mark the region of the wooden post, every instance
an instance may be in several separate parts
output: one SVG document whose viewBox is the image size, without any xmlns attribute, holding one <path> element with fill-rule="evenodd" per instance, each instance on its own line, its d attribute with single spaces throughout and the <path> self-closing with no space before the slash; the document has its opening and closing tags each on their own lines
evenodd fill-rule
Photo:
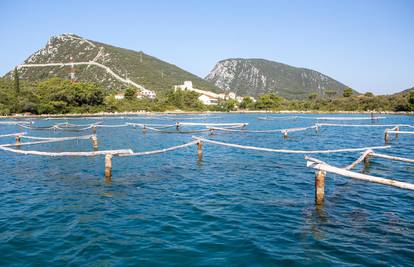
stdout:
<svg viewBox="0 0 414 267">
<path fill-rule="evenodd" d="M 92 127 L 92 131 L 95 136 L 96 133 L 96 125 L 93 125 Z"/>
<path fill-rule="evenodd" d="M 105 157 L 105 180 L 107 181 L 111 181 L 112 171 L 112 159 L 113 155 L 111 154 L 106 154 Z"/>
<path fill-rule="evenodd" d="M 146 133 L 147 129 L 145 125 L 143 125 L 142 132 L 144 135 Z"/>
<path fill-rule="evenodd" d="M 177 121 L 176 126 L 176 130 L 179 131 L 180 129 L 179 130 L 180 125 Z"/>
<path fill-rule="evenodd" d="M 19 146 L 21 142 L 21 136 L 20 135 L 16 135 L 15 139 L 16 141 L 16 145 Z"/>
<path fill-rule="evenodd" d="M 283 135 L 284 139 L 287 139 L 288 137 L 288 132 L 287 131 L 283 131 Z"/>
<path fill-rule="evenodd" d="M 202 150 L 202 143 L 200 140 L 197 144 L 198 150 L 198 160 L 202 160 L 203 153 Z"/>
<path fill-rule="evenodd" d="M 396 127 L 395 130 L 396 131 L 395 135 L 396 141 L 398 139 L 398 135 L 399 127 Z"/>
<path fill-rule="evenodd" d="M 93 146 L 94 151 L 97 151 L 98 149 L 98 141 L 96 135 L 93 135 L 91 138 Z"/>
<path fill-rule="evenodd" d="M 322 205 L 324 201 L 324 196 L 325 178 L 326 172 L 322 171 L 316 171 L 315 176 L 315 204 L 318 205 Z"/>
<path fill-rule="evenodd" d="M 318 134 L 320 130 L 320 126 L 318 125 L 317 124 L 315 129 L 317 134 Z"/>
<path fill-rule="evenodd" d="M 364 168 L 367 168 L 369 165 L 369 160 L 370 154 L 369 154 L 365 156 L 364 161 Z"/>
<path fill-rule="evenodd" d="M 389 136 L 388 129 L 386 129 L 384 134 L 384 138 L 385 144 L 388 144 L 389 140 Z"/>
</svg>

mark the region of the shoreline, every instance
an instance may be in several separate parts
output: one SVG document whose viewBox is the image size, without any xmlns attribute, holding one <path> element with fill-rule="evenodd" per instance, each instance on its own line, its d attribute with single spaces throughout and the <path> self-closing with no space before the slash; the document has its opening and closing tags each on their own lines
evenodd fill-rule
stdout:
<svg viewBox="0 0 414 267">
<path fill-rule="evenodd" d="M 86 117 L 95 117 L 99 116 L 110 117 L 116 117 L 134 115 L 150 115 L 168 114 L 172 115 L 199 114 L 369 114 L 373 113 L 376 114 L 403 115 L 413 116 L 414 112 L 406 112 L 384 111 L 379 112 L 373 111 L 282 111 L 264 111 L 256 110 L 248 111 L 250 110 L 236 111 L 225 112 L 213 111 L 190 111 L 172 110 L 174 111 L 154 112 L 119 112 L 114 113 L 110 112 L 88 113 L 78 113 L 56 114 L 27 115 L 23 114 L 19 114 L 0 116 L 0 119 L 4 119 L 11 118 L 15 119 L 22 118 L 43 118 Z"/>
</svg>

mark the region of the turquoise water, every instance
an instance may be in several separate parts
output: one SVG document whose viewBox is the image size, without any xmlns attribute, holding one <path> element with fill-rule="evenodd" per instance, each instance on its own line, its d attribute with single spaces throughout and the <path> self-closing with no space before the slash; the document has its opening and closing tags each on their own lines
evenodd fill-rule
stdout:
<svg viewBox="0 0 414 267">
<path fill-rule="evenodd" d="M 319 209 L 314 206 L 314 171 L 307 168 L 303 155 L 280 154 L 250 151 L 204 144 L 202 161 L 197 161 L 197 149 L 195 145 L 178 151 L 145 157 L 114 157 L 113 162 L 113 177 L 111 183 L 104 183 L 104 158 L 53 158 L 21 155 L 0 151 L 0 266 L 63 266 L 122 266 L 126 265 L 157 266 L 398 266 L 414 266 L 414 192 L 350 179 L 328 173 L 326 180 L 325 205 Z M 374 146 L 383 145 L 383 128 L 333 128 L 323 127 L 318 135 L 314 130 L 291 133 L 286 141 L 278 134 L 219 133 L 211 137 L 207 133 L 198 135 L 225 142 L 264 147 L 308 150 Z M 191 141 L 191 135 L 181 134 L 143 133 L 138 129 L 129 128 L 98 128 L 99 149 L 119 149 L 130 148 L 138 152 L 168 147 Z M 184 122 L 249 122 L 248 129 L 273 129 L 310 126 L 315 122 L 307 119 L 272 121 L 257 120 L 261 115 L 220 114 L 212 115 L 177 115 L 177 117 L 200 118 Z M 414 164 L 404 163 L 374 158 L 365 173 L 413 183 Z M 47 151 L 92 151 L 91 142 L 86 140 L 28 146 L 23 149 Z M 414 159 L 414 135 L 400 135 L 397 142 L 391 135 L 391 149 L 377 152 Z M 174 117 L 142 119 L 135 118 L 77 119 L 68 122 L 82 124 L 101 121 L 105 124 L 118 124 L 126 122 L 158 123 L 165 124 L 175 123 Z M 26 131 L 30 136 L 70 136 L 90 134 L 90 132 L 61 132 L 25 130 L 13 125 L 0 125 L 0 134 Z M 355 152 L 312 156 L 336 166 L 344 166 L 355 160 L 360 154 Z M 390 115 L 376 123 L 384 124 L 395 123 L 414 124 L 414 117 Z M 35 125 L 50 125 L 64 120 L 36 120 Z M 1 138 L 0 143 L 14 142 L 14 138 Z M 346 123 L 367 124 L 371 121 L 347 121 Z M 304 115 L 312 118 L 319 115 Z"/>
</svg>

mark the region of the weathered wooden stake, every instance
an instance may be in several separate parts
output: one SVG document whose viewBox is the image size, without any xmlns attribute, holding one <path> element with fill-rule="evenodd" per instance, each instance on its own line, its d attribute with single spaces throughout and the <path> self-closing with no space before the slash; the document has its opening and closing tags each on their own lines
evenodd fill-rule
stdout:
<svg viewBox="0 0 414 267">
<path fill-rule="evenodd" d="M 142 133 L 145 134 L 147 130 L 146 126 L 144 125 L 142 129 Z"/>
<path fill-rule="evenodd" d="M 113 155 L 111 154 L 106 154 L 105 157 L 105 180 L 107 181 L 111 181 L 112 171 L 112 159 Z"/>
<path fill-rule="evenodd" d="M 198 150 L 198 160 L 202 160 L 203 153 L 202 150 L 202 143 L 200 140 L 197 144 Z"/>
<path fill-rule="evenodd" d="M 322 205 L 324 201 L 324 196 L 325 178 L 326 172 L 322 171 L 316 171 L 315 176 L 315 204 L 318 205 Z"/>
<path fill-rule="evenodd" d="M 318 134 L 320 130 L 320 126 L 318 125 L 317 124 L 315 129 L 317 134 Z"/>
<path fill-rule="evenodd" d="M 369 160 L 370 154 L 366 155 L 366 157 L 364 159 L 364 166 L 366 169 L 369 165 Z"/>
<path fill-rule="evenodd" d="M 385 130 L 384 137 L 385 144 L 388 144 L 389 140 L 389 135 L 388 130 Z"/>
<path fill-rule="evenodd" d="M 93 135 L 91 138 L 93 146 L 94 151 L 97 151 L 98 149 L 98 141 L 96 135 Z"/>
<path fill-rule="evenodd" d="M 16 142 L 16 145 L 19 146 L 21 142 L 21 136 L 17 135 L 15 138 Z"/>
<path fill-rule="evenodd" d="M 93 134 L 96 134 L 96 125 L 94 125 L 93 124 L 92 129 Z"/>
<path fill-rule="evenodd" d="M 395 129 L 396 133 L 395 134 L 395 138 L 398 139 L 398 135 L 399 127 L 396 127 Z"/>
<path fill-rule="evenodd" d="M 284 131 L 283 134 L 284 139 L 287 139 L 288 137 L 288 132 L 286 131 Z"/>
</svg>

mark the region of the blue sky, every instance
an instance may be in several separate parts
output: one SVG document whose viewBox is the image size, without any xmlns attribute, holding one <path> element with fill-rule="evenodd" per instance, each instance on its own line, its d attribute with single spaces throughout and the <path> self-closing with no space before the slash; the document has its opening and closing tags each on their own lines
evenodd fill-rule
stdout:
<svg viewBox="0 0 414 267">
<path fill-rule="evenodd" d="M 22 62 L 31 54 L 45 45 L 50 36 L 65 33 L 74 33 L 86 38 L 122 47 L 145 52 L 203 77 L 209 72 L 217 61 L 228 57 L 263 58 L 301 67 L 314 69 L 330 76 L 361 92 L 371 91 L 377 94 L 393 93 L 414 86 L 414 1 L 405 0 L 346 0 L 314 1 L 308 0 L 278 1 L 252 0 L 166 1 L 157 0 L 137 1 L 98 1 L 78 0 L 54 1 L 40 0 L 34 1 L 4 0 L 0 3 L 0 35 L 2 39 L 0 43 L 0 75 L 4 74 L 13 67 Z"/>
</svg>

